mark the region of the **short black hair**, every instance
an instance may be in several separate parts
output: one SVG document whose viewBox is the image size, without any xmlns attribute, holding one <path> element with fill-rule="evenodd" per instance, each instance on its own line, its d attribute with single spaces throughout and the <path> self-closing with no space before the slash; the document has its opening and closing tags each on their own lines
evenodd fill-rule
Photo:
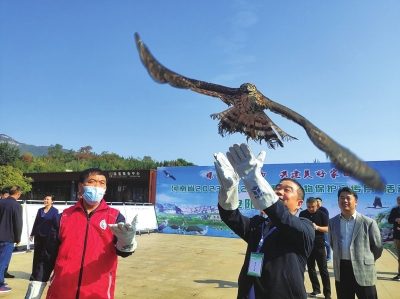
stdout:
<svg viewBox="0 0 400 299">
<path fill-rule="evenodd" d="M 306 201 L 306 204 L 312 204 L 317 202 L 317 198 L 312 197 L 308 197 Z"/>
<path fill-rule="evenodd" d="M 1 190 L 1 194 L 3 195 L 7 193 L 9 193 L 9 188 L 4 188 Z"/>
<path fill-rule="evenodd" d="M 85 170 L 80 174 L 79 178 L 79 182 L 83 184 L 83 183 L 87 177 L 88 178 L 91 175 L 103 175 L 106 179 L 106 183 L 107 181 L 107 176 L 105 172 L 98 168 L 90 168 Z"/>
<path fill-rule="evenodd" d="M 322 203 L 322 198 L 318 197 L 316 197 L 316 200 L 320 200 Z"/>
<path fill-rule="evenodd" d="M 358 199 L 358 195 L 357 194 L 354 190 L 347 186 L 343 186 L 345 187 L 341 187 L 338 191 L 338 200 L 340 196 L 340 195 L 342 192 L 346 192 L 349 193 L 355 197 L 355 199 Z"/>
<path fill-rule="evenodd" d="M 45 197 L 50 197 L 52 200 L 53 202 L 55 198 L 54 195 L 50 194 L 48 194 L 44 197 L 47 198 Z"/>
<path fill-rule="evenodd" d="M 301 185 L 297 180 L 290 178 L 284 178 L 279 181 L 280 184 L 283 181 L 290 181 L 296 184 L 299 188 L 297 192 L 299 198 L 297 199 L 301 200 L 304 200 L 305 192 L 304 188 Z"/>
</svg>

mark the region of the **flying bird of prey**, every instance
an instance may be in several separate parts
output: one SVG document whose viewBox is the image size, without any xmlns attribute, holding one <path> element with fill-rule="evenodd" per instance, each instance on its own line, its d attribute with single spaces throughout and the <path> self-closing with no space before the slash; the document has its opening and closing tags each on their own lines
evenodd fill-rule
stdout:
<svg viewBox="0 0 400 299">
<path fill-rule="evenodd" d="M 172 178 L 170 179 L 176 180 L 176 178 L 168 172 L 164 170 L 162 171 L 166 174 L 164 175 L 168 178 Z"/>
<path fill-rule="evenodd" d="M 283 147 L 283 141 L 291 140 L 296 138 L 287 134 L 281 129 L 265 114 L 264 110 L 267 109 L 284 117 L 296 123 L 304 128 L 311 141 L 328 156 L 337 169 L 358 179 L 374 189 L 385 190 L 385 184 L 378 173 L 348 150 L 340 145 L 304 117 L 292 110 L 268 98 L 258 91 L 255 85 L 248 83 L 244 83 L 238 88 L 231 88 L 186 77 L 172 71 L 165 67 L 156 60 L 147 47 L 142 41 L 138 33 L 135 33 L 136 44 L 143 64 L 152 78 L 159 83 L 167 83 L 176 88 L 188 89 L 205 95 L 219 98 L 231 108 L 219 113 L 212 114 L 211 118 L 219 120 L 218 129 L 219 134 L 223 136 L 237 132 L 245 134 L 248 139 L 260 142 L 265 141 L 270 148 Z"/>
</svg>

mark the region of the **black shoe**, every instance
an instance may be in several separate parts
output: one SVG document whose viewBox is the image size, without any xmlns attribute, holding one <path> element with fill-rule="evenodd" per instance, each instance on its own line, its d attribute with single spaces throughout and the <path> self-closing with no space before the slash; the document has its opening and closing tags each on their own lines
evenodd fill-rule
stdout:
<svg viewBox="0 0 400 299">
<path fill-rule="evenodd" d="M 4 274 L 4 278 L 14 278 L 15 276 L 10 274 L 7 272 L 5 273 Z"/>
<path fill-rule="evenodd" d="M 398 274 L 398 275 L 392 278 L 392 280 L 399 281 L 400 281 L 400 274 Z"/>
<path fill-rule="evenodd" d="M 321 294 L 321 292 L 317 292 L 313 291 L 314 292 L 307 294 L 311 297 L 315 297 L 320 294 Z"/>
</svg>

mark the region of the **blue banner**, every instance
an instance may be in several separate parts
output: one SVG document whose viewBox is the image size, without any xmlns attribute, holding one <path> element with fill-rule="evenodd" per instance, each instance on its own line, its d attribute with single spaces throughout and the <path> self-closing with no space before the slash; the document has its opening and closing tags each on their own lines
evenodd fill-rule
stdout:
<svg viewBox="0 0 400 299">
<path fill-rule="evenodd" d="M 156 203 L 155 208 L 160 232 L 169 233 L 189 234 L 203 236 L 237 237 L 220 219 L 217 206 L 218 202 L 219 183 L 216 175 L 214 166 L 196 166 L 192 167 L 162 167 L 157 169 Z M 366 163 L 377 170 L 386 181 L 386 189 L 383 193 L 376 191 L 348 175 L 337 170 L 333 164 L 329 163 L 265 164 L 262 169 L 262 174 L 273 188 L 283 178 L 294 178 L 302 184 L 306 192 L 305 199 L 310 196 L 322 198 L 324 207 L 328 209 L 331 218 L 340 213 L 337 201 L 337 193 L 339 188 L 343 186 L 349 186 L 358 193 L 358 203 L 356 207 L 357 211 L 376 220 L 383 231 L 383 237 L 390 238 L 390 226 L 386 220 L 392 207 L 397 206 L 396 197 L 400 195 L 400 161 L 379 161 Z M 242 214 L 250 217 L 260 212 L 253 208 L 250 198 L 242 182 L 239 186 L 239 208 Z M 301 208 L 306 209 L 305 202 Z"/>
</svg>

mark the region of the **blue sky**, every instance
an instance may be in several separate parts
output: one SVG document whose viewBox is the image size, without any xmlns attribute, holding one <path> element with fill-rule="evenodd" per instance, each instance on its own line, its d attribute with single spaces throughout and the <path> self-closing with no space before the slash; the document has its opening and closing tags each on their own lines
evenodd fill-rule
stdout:
<svg viewBox="0 0 400 299">
<path fill-rule="evenodd" d="M 64 148 L 76 150 L 89 144 L 98 155 L 104 151 L 127 157 L 149 156 L 158 161 L 181 158 L 199 165 L 213 165 L 213 152 L 224 152 L 234 143 L 245 142 L 245 136 L 237 134 L 224 138 L 217 134 L 217 120 L 212 120 L 209 115 L 228 108 L 220 100 L 154 82 L 142 65 L 134 41 L 134 32 L 138 32 L 153 54 L 164 66 L 187 77 L 237 88 L 244 82 L 253 82 L 263 94 L 301 114 L 334 139 L 366 161 L 400 160 L 400 1 L 186 1 L 18 1 L 2 0 L 0 4 L 0 108 L 2 115 L 0 133 L 8 135 L 20 142 L 37 145 L 61 144 Z M 266 111 L 277 125 L 299 140 L 286 143 L 284 148 L 269 151 L 265 144 L 248 143 L 254 151 L 267 150 L 266 163 L 294 163 L 311 162 L 315 159 L 326 163 L 325 154 L 313 145 L 302 128 L 276 114 Z"/>
</svg>

